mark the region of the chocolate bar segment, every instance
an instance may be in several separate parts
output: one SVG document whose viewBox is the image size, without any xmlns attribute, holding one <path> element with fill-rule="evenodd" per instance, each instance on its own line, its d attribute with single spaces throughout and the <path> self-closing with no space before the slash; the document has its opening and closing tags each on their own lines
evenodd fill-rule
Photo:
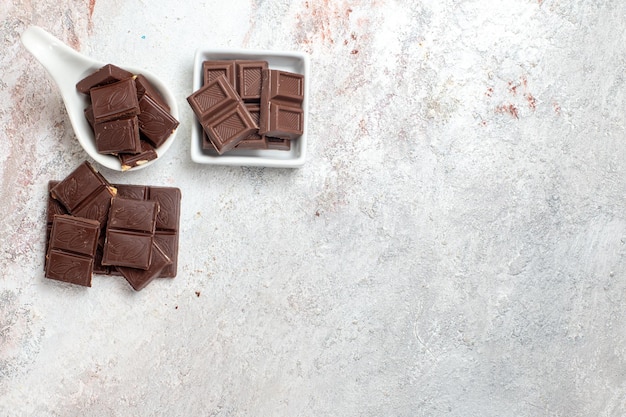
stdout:
<svg viewBox="0 0 626 417">
<path fill-rule="evenodd" d="M 99 153 L 116 155 L 120 153 L 139 153 L 141 149 L 138 118 L 136 116 L 126 119 L 119 119 L 100 123 L 96 123 L 94 128 L 96 147 Z"/>
<path fill-rule="evenodd" d="M 224 76 L 233 87 L 236 88 L 236 72 L 235 61 L 231 60 L 218 60 L 214 61 L 203 61 L 203 85 L 209 84 L 221 76 Z"/>
<path fill-rule="evenodd" d="M 137 90 L 137 96 L 139 101 L 145 95 L 149 96 L 168 112 L 170 111 L 170 107 L 162 96 L 159 92 L 148 80 L 144 75 L 138 74 L 135 78 L 135 83 Z"/>
<path fill-rule="evenodd" d="M 262 80 L 262 71 L 268 68 L 268 63 L 265 61 L 236 61 L 237 84 L 236 89 L 238 93 L 244 102 L 253 102 L 257 103 L 261 100 Z"/>
<path fill-rule="evenodd" d="M 63 180 L 50 190 L 51 196 L 63 204 L 67 211 L 74 215 L 80 212 L 95 220 L 103 221 L 102 214 L 108 212 L 108 207 L 110 200 L 116 193 L 116 189 L 110 185 L 99 172 L 95 170 L 89 162 L 86 161 L 80 165 Z"/>
<path fill-rule="evenodd" d="M 199 89 L 191 95 L 187 99 L 207 135 L 219 154 L 223 153 L 235 147 L 239 141 L 255 131 L 258 127 L 245 107 L 242 100 L 224 76 L 219 76 L 215 80 Z"/>
<path fill-rule="evenodd" d="M 146 93 L 139 101 L 140 113 L 138 117 L 139 123 L 139 130 L 154 146 L 158 147 L 162 145 L 178 126 L 179 122 L 170 115 L 168 111 Z"/>
<path fill-rule="evenodd" d="M 123 266 L 146 270 L 150 265 L 151 255 L 159 204 L 153 201 L 138 200 L 121 198 L 114 198 L 111 203 L 106 231 L 106 237 L 102 262 L 103 265 Z"/>
<path fill-rule="evenodd" d="M 107 64 L 92 74 L 86 77 L 77 83 L 76 87 L 78 91 L 84 94 L 89 94 L 89 90 L 92 88 L 116 82 L 124 79 L 133 77 L 133 74 L 123 69 L 111 64 Z"/>
<path fill-rule="evenodd" d="M 45 276 L 48 278 L 85 286 L 91 286 L 91 279 L 100 229 L 100 225 L 97 221 L 66 215 L 55 215 L 53 221 L 48 248 Z"/>
<path fill-rule="evenodd" d="M 289 151 L 291 147 L 291 141 L 287 139 L 282 138 L 268 137 L 266 135 L 265 139 L 266 138 L 267 149 L 276 150 Z"/>
<path fill-rule="evenodd" d="M 134 79 L 130 78 L 124 80 L 91 89 L 90 93 L 95 122 L 99 123 L 115 119 L 131 117 L 139 114 L 140 110 L 137 95 L 136 85 Z"/>
<path fill-rule="evenodd" d="M 157 219 L 155 234 L 155 240 L 165 253 L 173 262 L 164 268 L 159 276 L 174 278 L 177 274 L 177 264 L 179 249 L 180 218 L 181 193 L 180 189 L 173 187 L 154 187 L 149 187 L 148 194 L 148 200 L 159 202 L 160 210 Z"/>
<path fill-rule="evenodd" d="M 133 288 L 134 290 L 139 291 L 149 284 L 153 280 L 158 277 L 165 267 L 172 264 L 171 260 L 164 252 L 155 240 L 153 243 L 151 259 L 149 268 L 145 270 L 125 267 L 116 267 L 117 271 L 120 272 Z"/>
<path fill-rule="evenodd" d="M 267 149 L 267 143 L 266 136 L 258 134 L 258 128 L 252 133 L 244 138 L 236 145 L 235 149 Z M 255 123 L 258 125 L 260 118 L 260 105 L 253 103 L 246 103 L 245 105 Z"/>
<path fill-rule="evenodd" d="M 304 97 L 304 75 L 277 70 L 264 69 L 263 73 L 261 105 L 259 128 L 259 134 L 277 138 L 294 139 L 302 135 L 304 123 L 302 105 Z"/>
</svg>

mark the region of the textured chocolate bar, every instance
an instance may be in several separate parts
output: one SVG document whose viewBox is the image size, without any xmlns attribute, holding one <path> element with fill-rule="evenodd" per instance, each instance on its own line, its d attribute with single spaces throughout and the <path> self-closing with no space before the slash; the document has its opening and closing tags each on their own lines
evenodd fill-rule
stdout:
<svg viewBox="0 0 626 417">
<path fill-rule="evenodd" d="M 130 78 L 124 80 L 91 89 L 90 93 L 95 122 L 98 123 L 115 119 L 131 117 L 139 114 L 140 110 L 137 95 L 136 85 L 134 79 Z"/>
<path fill-rule="evenodd" d="M 54 215 L 48 248 L 45 274 L 47 278 L 85 286 L 91 286 L 91 280 L 100 229 L 100 225 L 97 221 L 66 215 Z"/>
<path fill-rule="evenodd" d="M 117 271 L 123 276 L 136 291 L 139 291 L 160 275 L 164 268 L 172 264 L 171 260 L 164 252 L 155 240 L 153 243 L 150 265 L 146 270 L 124 267 L 116 267 Z"/>
<path fill-rule="evenodd" d="M 100 123 L 96 123 L 94 128 L 96 147 L 98 152 L 104 154 L 137 153 L 141 152 L 141 145 L 139 131 L 139 125 L 138 118 L 136 116 L 126 119 L 119 119 Z"/>
<path fill-rule="evenodd" d="M 96 87 L 116 82 L 124 79 L 133 77 L 133 74 L 112 64 L 107 64 L 94 73 L 89 75 L 77 83 L 76 87 L 78 91 L 84 94 L 88 94 L 90 89 Z"/>
<path fill-rule="evenodd" d="M 258 134 L 258 128 L 252 133 L 244 138 L 236 145 L 236 149 L 267 149 L 267 143 L 266 136 Z M 260 117 L 260 105 L 253 103 L 246 103 L 245 105 L 251 115 L 254 122 L 258 125 Z"/>
<path fill-rule="evenodd" d="M 170 112 L 170 107 L 162 96 L 158 91 L 147 79 L 144 75 L 138 74 L 135 78 L 135 84 L 136 84 L 138 100 L 139 100 L 145 95 L 149 96 L 168 112 Z"/>
<path fill-rule="evenodd" d="M 231 85 L 236 89 L 236 74 L 235 61 L 231 60 L 218 60 L 214 61 L 203 61 L 203 85 L 209 84 L 222 75 L 226 78 Z"/>
<path fill-rule="evenodd" d="M 257 103 L 261 100 L 262 80 L 262 71 L 268 68 L 268 65 L 266 61 L 236 61 L 237 84 L 236 89 L 238 93 L 244 102 L 253 102 Z"/>
<path fill-rule="evenodd" d="M 242 100 L 224 76 L 220 75 L 215 80 L 199 89 L 187 98 L 195 114 L 218 153 L 221 154 L 235 147 L 240 140 L 254 132 L 258 127 L 245 107 Z"/>
<path fill-rule="evenodd" d="M 89 162 L 85 161 L 64 179 L 50 190 L 51 196 L 60 202 L 70 214 L 97 220 L 103 225 L 105 223 L 111 199 L 116 193 L 116 189 L 98 172 L 93 167 Z"/>
<path fill-rule="evenodd" d="M 294 139 L 303 134 L 304 117 L 302 107 L 302 102 L 304 98 L 304 75 L 277 70 L 263 69 L 260 119 L 259 126 L 259 134 L 277 138 Z"/>
<path fill-rule="evenodd" d="M 291 141 L 287 139 L 281 138 L 270 137 L 266 136 L 265 138 L 266 138 L 267 149 L 289 151 L 291 147 Z"/>
<path fill-rule="evenodd" d="M 164 268 L 159 276 L 174 278 L 177 274 L 177 263 L 179 250 L 180 216 L 181 193 L 180 189 L 173 187 L 154 187 L 149 187 L 148 196 L 149 200 L 158 202 L 161 208 L 157 217 L 155 236 L 155 240 L 167 256 L 171 259 L 172 263 Z"/>
<path fill-rule="evenodd" d="M 178 126 L 179 122 L 170 115 L 169 112 L 160 105 L 148 95 L 143 95 L 139 101 L 140 113 L 138 117 L 139 123 L 139 130 L 154 146 L 158 147 L 162 145 Z"/>
<path fill-rule="evenodd" d="M 145 270 L 149 268 L 150 264 L 155 228 L 160 205 L 153 201 L 138 200 L 121 198 L 116 198 L 112 200 L 108 218 L 102 263 L 104 265 L 123 266 Z"/>
</svg>

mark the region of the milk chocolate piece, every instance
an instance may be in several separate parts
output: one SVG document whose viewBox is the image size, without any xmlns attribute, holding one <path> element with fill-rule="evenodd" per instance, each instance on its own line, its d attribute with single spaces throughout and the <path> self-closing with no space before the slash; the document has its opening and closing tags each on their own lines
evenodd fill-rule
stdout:
<svg viewBox="0 0 626 417">
<path fill-rule="evenodd" d="M 155 228 L 160 205 L 153 201 L 138 200 L 121 198 L 114 198 L 111 203 L 106 231 L 106 237 L 102 262 L 103 265 L 123 266 L 145 270 L 149 268 L 150 264 Z"/>
<path fill-rule="evenodd" d="M 243 139 L 236 145 L 235 149 L 267 149 L 267 143 L 266 136 L 258 134 L 258 129 Z M 260 114 L 260 105 L 253 103 L 246 103 L 245 105 L 252 117 L 255 123 L 259 124 Z"/>
<path fill-rule="evenodd" d="M 259 126 L 259 134 L 277 138 L 294 139 L 302 135 L 304 122 L 303 117 L 302 102 L 304 98 L 304 75 L 277 70 L 263 69 L 260 119 Z"/>
<path fill-rule="evenodd" d="M 178 126 L 179 122 L 171 116 L 167 110 L 160 105 L 148 95 L 144 95 L 139 101 L 140 113 L 138 117 L 139 123 L 139 130 L 154 146 L 158 147 L 162 145 Z"/>
<path fill-rule="evenodd" d="M 145 95 L 149 96 L 168 112 L 170 111 L 170 107 L 162 96 L 159 92 L 148 80 L 144 75 L 138 74 L 135 78 L 135 82 L 137 90 L 137 95 L 139 100 Z"/>
<path fill-rule="evenodd" d="M 291 141 L 283 138 L 267 137 L 266 136 L 267 149 L 289 151 L 291 146 Z"/>
<path fill-rule="evenodd" d="M 104 154 L 137 153 L 141 152 L 141 145 L 139 131 L 139 125 L 138 118 L 136 116 L 126 119 L 119 119 L 100 123 L 96 123 L 94 128 L 96 147 L 98 152 Z"/>
<path fill-rule="evenodd" d="M 244 102 L 253 102 L 257 103 L 261 100 L 262 80 L 262 71 L 268 68 L 268 65 L 266 61 L 236 61 L 237 84 L 236 89 L 238 93 Z"/>
<path fill-rule="evenodd" d="M 116 268 L 135 290 L 139 291 L 144 288 L 153 280 L 158 277 L 165 267 L 172 264 L 171 260 L 164 252 L 155 240 L 153 243 L 150 265 L 146 270 L 118 266 Z"/>
<path fill-rule="evenodd" d="M 124 79 L 133 77 L 133 74 L 112 64 L 108 64 L 86 77 L 77 83 L 76 87 L 78 91 L 84 94 L 88 94 L 90 89 L 96 87 L 116 82 Z"/>
<path fill-rule="evenodd" d="M 255 131 L 258 127 L 245 107 L 242 100 L 224 76 L 220 75 L 215 80 L 199 89 L 187 98 L 195 114 L 218 153 L 221 154 L 235 147 L 239 141 Z"/>
<path fill-rule="evenodd" d="M 151 144 L 144 140 L 141 140 L 141 152 L 134 154 L 126 154 L 122 153 L 118 155 L 121 165 L 122 172 L 134 167 L 139 166 L 146 163 L 159 157 L 155 149 Z"/>
<path fill-rule="evenodd" d="M 99 123 L 115 119 L 131 117 L 139 114 L 140 110 L 137 95 L 136 85 L 134 79 L 130 78 L 124 80 L 91 89 L 90 93 L 95 122 Z"/>
<path fill-rule="evenodd" d="M 236 89 L 236 75 L 235 60 L 219 60 L 215 61 L 203 61 L 203 85 L 209 84 L 222 75 L 226 78 L 231 85 Z"/>
<path fill-rule="evenodd" d="M 103 226 L 106 219 L 111 198 L 116 195 L 116 189 L 110 185 L 99 172 L 97 172 L 89 162 L 85 161 L 64 179 L 50 190 L 51 196 L 63 204 L 66 210 L 73 215 L 78 215 L 99 221 Z"/>
<path fill-rule="evenodd" d="M 53 221 L 49 244 L 45 273 L 47 278 L 90 287 L 97 244 L 100 231 L 100 226 L 97 221 L 66 215 L 55 215 Z"/>
</svg>

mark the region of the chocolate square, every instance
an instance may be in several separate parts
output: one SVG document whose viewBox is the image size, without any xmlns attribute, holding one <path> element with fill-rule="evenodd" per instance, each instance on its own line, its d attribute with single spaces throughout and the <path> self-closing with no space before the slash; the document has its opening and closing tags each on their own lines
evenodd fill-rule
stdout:
<svg viewBox="0 0 626 417">
<path fill-rule="evenodd" d="M 126 119 L 119 119 L 100 123 L 96 123 L 94 128 L 96 147 L 99 153 L 116 155 L 120 153 L 139 153 L 141 149 L 138 118 L 136 116 Z"/>
<path fill-rule="evenodd" d="M 135 116 L 139 114 L 140 110 L 137 95 L 136 85 L 134 79 L 130 78 L 124 80 L 91 89 L 90 93 L 95 122 L 100 123 L 110 120 Z"/>
</svg>

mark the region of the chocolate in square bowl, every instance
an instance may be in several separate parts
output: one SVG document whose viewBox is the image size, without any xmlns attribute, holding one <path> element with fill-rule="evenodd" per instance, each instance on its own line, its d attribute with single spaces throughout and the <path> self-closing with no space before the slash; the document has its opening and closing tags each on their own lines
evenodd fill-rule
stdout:
<svg viewBox="0 0 626 417">
<path fill-rule="evenodd" d="M 203 128 L 194 116 L 191 131 L 191 158 L 195 163 L 214 165 L 271 167 L 282 168 L 298 168 L 304 165 L 306 159 L 309 87 L 310 80 L 309 59 L 306 54 L 298 52 L 288 52 L 261 50 L 229 49 L 198 49 L 195 54 L 193 78 L 193 92 L 203 87 L 204 70 L 203 63 L 209 61 L 247 60 L 254 61 L 266 61 L 270 68 L 304 75 L 304 99 L 302 103 L 302 109 L 304 116 L 303 133 L 291 141 L 289 150 L 236 148 L 220 155 L 214 150 L 203 148 L 204 137 Z"/>
</svg>

